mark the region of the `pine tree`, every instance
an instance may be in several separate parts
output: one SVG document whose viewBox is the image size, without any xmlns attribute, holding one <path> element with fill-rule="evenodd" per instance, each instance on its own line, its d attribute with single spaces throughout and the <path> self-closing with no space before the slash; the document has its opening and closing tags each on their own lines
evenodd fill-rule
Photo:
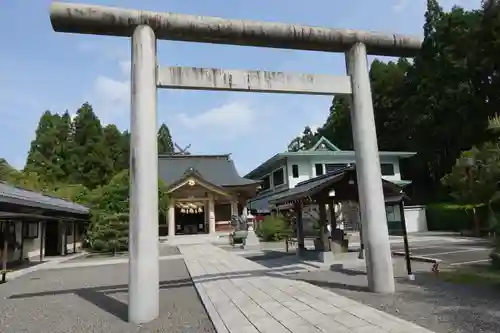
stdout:
<svg viewBox="0 0 500 333">
<path fill-rule="evenodd" d="M 158 131 L 158 153 L 161 154 L 173 154 L 174 152 L 174 146 L 173 144 L 171 135 L 168 126 L 163 123 L 160 127 Z"/>
</svg>

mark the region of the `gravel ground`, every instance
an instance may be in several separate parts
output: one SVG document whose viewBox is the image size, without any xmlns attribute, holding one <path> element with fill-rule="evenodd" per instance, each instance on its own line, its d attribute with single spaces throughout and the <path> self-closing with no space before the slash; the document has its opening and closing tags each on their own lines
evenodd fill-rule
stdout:
<svg viewBox="0 0 500 333">
<path fill-rule="evenodd" d="M 389 295 L 375 294 L 367 291 L 367 283 L 364 269 L 337 271 L 317 271 L 305 272 L 289 275 L 328 289 L 357 301 L 392 314 L 427 328 L 437 333 L 447 333 L 451 332 L 460 333 L 500 333 L 500 291 L 492 287 L 468 286 L 460 285 L 444 282 L 429 272 L 431 264 L 417 263 L 411 263 L 416 274 L 416 280 L 412 282 L 407 280 L 403 259 L 395 258 L 395 269 L 397 285 L 397 294 Z"/>
<path fill-rule="evenodd" d="M 91 332 L 122 333 L 136 332 L 203 333 L 216 332 L 195 290 L 183 259 L 160 262 L 160 317 L 154 321 L 139 327 L 127 322 L 127 292 L 128 264 L 118 264 L 106 266 L 50 270 L 42 270 L 9 282 L 0 286 L 0 333 L 46 333 Z"/>
</svg>

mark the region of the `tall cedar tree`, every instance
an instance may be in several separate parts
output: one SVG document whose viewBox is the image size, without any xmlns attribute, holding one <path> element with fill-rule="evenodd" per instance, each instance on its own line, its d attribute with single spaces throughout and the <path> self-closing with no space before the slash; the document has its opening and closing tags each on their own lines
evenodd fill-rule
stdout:
<svg viewBox="0 0 500 333">
<path fill-rule="evenodd" d="M 174 146 L 173 144 L 171 135 L 168 127 L 164 123 L 159 127 L 157 138 L 158 136 L 158 153 L 161 154 L 173 154 L 174 152 Z"/>
<path fill-rule="evenodd" d="M 110 161 L 112 165 L 112 174 L 115 175 L 123 170 L 128 168 L 128 154 L 124 146 L 124 134 L 121 133 L 115 125 L 107 125 L 103 130 L 104 141 L 107 151 L 107 156 Z"/>
<path fill-rule="evenodd" d="M 105 141 L 103 133 L 103 129 L 100 121 L 93 111 L 92 106 L 85 102 L 78 111 L 73 121 L 72 128 L 73 133 L 72 140 L 72 145 L 70 153 L 71 157 L 71 166 L 72 174 L 70 178 L 74 184 L 81 184 L 90 189 L 93 189 L 100 185 L 108 183 L 113 175 L 113 162 L 109 155 L 109 147 Z"/>
<path fill-rule="evenodd" d="M 64 169 L 62 167 L 64 159 L 63 152 L 66 141 L 63 137 L 68 134 L 60 131 L 64 125 L 64 119 L 57 114 L 53 114 L 49 111 L 45 111 L 40 119 L 36 131 L 35 139 L 31 143 L 24 172 L 31 173 L 35 173 L 41 176 L 45 181 L 52 182 L 62 181 L 65 177 Z"/>
</svg>

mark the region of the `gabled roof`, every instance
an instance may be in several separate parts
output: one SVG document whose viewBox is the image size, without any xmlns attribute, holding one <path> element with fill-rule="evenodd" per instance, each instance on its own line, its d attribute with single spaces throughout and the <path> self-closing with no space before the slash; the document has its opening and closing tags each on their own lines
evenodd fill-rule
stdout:
<svg viewBox="0 0 500 333">
<path fill-rule="evenodd" d="M 169 193 L 174 192 L 178 189 L 186 185 L 190 186 L 194 186 L 196 184 L 200 185 L 205 188 L 209 190 L 213 191 L 225 196 L 229 195 L 223 188 L 204 179 L 202 175 L 194 168 L 189 168 L 179 180 L 172 184 L 169 184 Z M 193 182 L 192 184 L 189 182 Z"/>
<path fill-rule="evenodd" d="M 316 143 L 313 147 L 308 150 L 311 151 L 319 151 L 317 150 L 324 151 L 340 151 L 340 149 L 323 136 L 316 142 Z"/>
<path fill-rule="evenodd" d="M 85 215 L 89 214 L 89 208 L 73 202 L 31 191 L 15 187 L 0 181 L 0 202 L 16 205 L 47 210 L 58 211 L 76 214 Z"/>
<path fill-rule="evenodd" d="M 177 182 L 185 176 L 185 173 L 191 169 L 196 170 L 197 174 L 206 181 L 217 186 L 236 186 L 257 185 L 259 182 L 241 177 L 238 173 L 234 164 L 229 155 L 160 155 L 158 163 L 159 176 L 169 186 Z"/>
</svg>

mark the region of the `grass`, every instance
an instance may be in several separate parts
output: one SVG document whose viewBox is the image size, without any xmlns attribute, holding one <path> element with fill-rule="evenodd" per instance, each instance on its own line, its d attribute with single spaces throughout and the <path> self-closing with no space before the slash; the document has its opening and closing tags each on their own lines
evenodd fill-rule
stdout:
<svg viewBox="0 0 500 333">
<path fill-rule="evenodd" d="M 441 279 L 445 281 L 458 284 L 471 285 L 487 285 L 496 287 L 500 287 L 500 270 L 494 268 L 490 266 L 483 266 L 485 267 L 464 268 L 460 268 L 441 271 L 439 275 Z"/>
</svg>

